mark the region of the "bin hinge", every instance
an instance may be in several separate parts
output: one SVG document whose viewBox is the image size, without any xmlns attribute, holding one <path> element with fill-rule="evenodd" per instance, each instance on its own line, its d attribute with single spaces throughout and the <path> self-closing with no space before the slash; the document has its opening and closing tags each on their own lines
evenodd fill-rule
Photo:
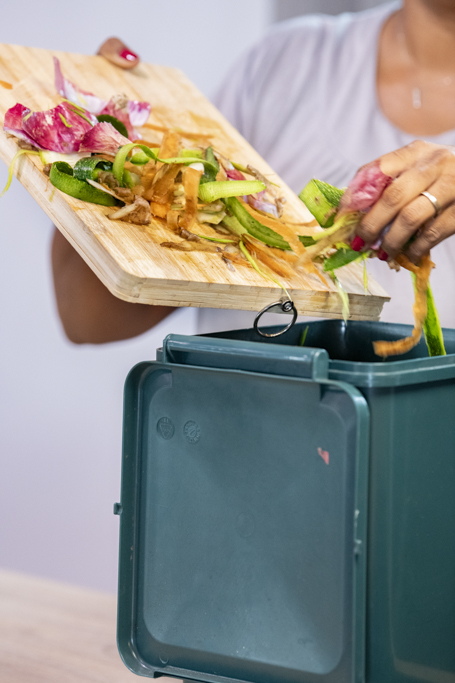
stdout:
<svg viewBox="0 0 455 683">
<path fill-rule="evenodd" d="M 116 502 L 115 504 L 114 502 L 113 511 L 114 515 L 120 515 L 122 512 L 122 504 L 118 502 Z"/>
</svg>

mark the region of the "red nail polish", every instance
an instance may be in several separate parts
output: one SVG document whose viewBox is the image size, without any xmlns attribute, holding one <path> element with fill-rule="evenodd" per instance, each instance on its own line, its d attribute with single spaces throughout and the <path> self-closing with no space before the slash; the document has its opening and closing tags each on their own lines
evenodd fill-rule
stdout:
<svg viewBox="0 0 455 683">
<path fill-rule="evenodd" d="M 135 61 L 139 59 L 138 55 L 137 55 L 127 48 L 124 48 L 119 54 L 119 56 L 127 61 L 131 62 Z"/>
<path fill-rule="evenodd" d="M 359 251 L 365 246 L 365 242 L 362 238 L 358 236 L 354 236 L 354 237 L 351 242 L 351 247 L 354 251 L 358 252 Z"/>
<path fill-rule="evenodd" d="M 378 256 L 379 260 L 383 261 L 387 261 L 389 257 L 387 253 L 381 248 L 378 252 Z"/>
</svg>

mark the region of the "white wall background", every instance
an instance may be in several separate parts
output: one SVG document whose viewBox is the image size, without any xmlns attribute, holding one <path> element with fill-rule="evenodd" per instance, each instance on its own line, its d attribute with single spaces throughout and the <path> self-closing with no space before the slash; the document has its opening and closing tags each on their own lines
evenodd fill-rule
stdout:
<svg viewBox="0 0 455 683">
<path fill-rule="evenodd" d="M 194 333 L 194 310 L 180 310 L 157 328 L 135 340 L 100 347 L 72 345 L 65 339 L 56 316 L 49 265 L 49 248 L 52 229 L 49 220 L 16 180 L 9 191 L 0 201 L 0 518 L 0 566 L 109 591 L 116 590 L 118 519 L 112 515 L 113 502 L 119 500 L 121 453 L 122 392 L 125 375 L 136 362 L 154 357 L 155 350 L 168 332 Z M 93 54 L 106 37 L 119 34 L 144 60 L 180 67 L 206 95 L 211 96 L 232 62 L 251 44 L 262 35 L 271 18 L 270 0 L 164 0 L 152 2 L 104 0 L 81 0 L 69 6 L 58 0 L 23 0 L 19 3 L 3 3 L 0 30 L 0 42 Z M 0 164 L 0 189 L 6 182 L 6 168 Z"/>
</svg>

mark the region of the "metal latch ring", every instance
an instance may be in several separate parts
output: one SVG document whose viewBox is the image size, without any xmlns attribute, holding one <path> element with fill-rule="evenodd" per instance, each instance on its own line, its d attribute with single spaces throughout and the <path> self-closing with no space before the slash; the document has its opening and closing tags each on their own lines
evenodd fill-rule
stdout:
<svg viewBox="0 0 455 683">
<path fill-rule="evenodd" d="M 254 322 L 254 329 L 257 334 L 263 337 L 270 338 L 278 337 L 282 335 L 292 328 L 295 323 L 298 316 L 297 310 L 293 301 L 286 298 L 284 298 L 279 301 L 268 305 L 261 310 L 256 316 Z M 289 324 L 277 332 L 273 333 L 266 333 L 260 330 L 258 326 L 261 318 L 265 313 L 276 307 L 280 308 L 280 313 L 292 313 L 292 319 Z"/>
</svg>

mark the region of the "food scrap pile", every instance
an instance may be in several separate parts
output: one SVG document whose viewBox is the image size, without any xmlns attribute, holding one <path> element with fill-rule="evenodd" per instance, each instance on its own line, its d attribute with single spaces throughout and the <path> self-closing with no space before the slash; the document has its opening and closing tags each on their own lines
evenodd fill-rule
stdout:
<svg viewBox="0 0 455 683">
<path fill-rule="evenodd" d="M 364 252 L 355 251 L 350 244 L 363 213 L 375 203 L 391 180 L 381 172 L 378 163 L 362 168 L 345 191 L 313 179 L 299 195 L 319 224 L 312 235 L 304 235 L 305 225 L 283 220 L 284 199 L 276 186 L 252 166 L 244 166 L 224 156 L 210 144 L 209 136 L 167 129 L 147 123 L 151 109 L 150 103 L 129 100 L 125 95 L 117 95 L 106 101 L 80 88 L 63 77 L 58 59 L 54 58 L 56 90 L 62 98 L 61 103 L 46 112 L 33 112 L 19 102 L 5 113 L 4 130 L 18 140 L 19 149 L 11 165 L 6 191 L 11 181 L 15 159 L 22 154 L 39 154 L 45 172 L 54 186 L 63 192 L 81 200 L 114 208 L 108 215 L 109 219 L 144 225 L 158 221 L 169 230 L 169 239 L 160 246 L 178 251 L 200 251 L 212 253 L 232 271 L 238 266 L 255 269 L 260 275 L 287 291 L 278 278 L 291 279 L 296 268 L 302 268 L 327 284 L 326 275 L 333 280 L 342 299 L 345 318 L 349 315 L 348 298 L 335 273 L 337 269 L 353 262 L 377 256 L 381 240 Z M 417 344 L 424 329 L 431 355 L 444 353 L 440 328 L 429 285 L 432 264 L 429 255 L 417 267 L 401 255 L 388 265 L 410 269 L 415 279 L 416 302 L 414 306 L 415 326 L 411 337 L 395 342 L 375 342 L 375 352 L 381 356 L 405 353 Z M 160 142 L 144 140 L 139 129 L 163 134 Z"/>
</svg>

